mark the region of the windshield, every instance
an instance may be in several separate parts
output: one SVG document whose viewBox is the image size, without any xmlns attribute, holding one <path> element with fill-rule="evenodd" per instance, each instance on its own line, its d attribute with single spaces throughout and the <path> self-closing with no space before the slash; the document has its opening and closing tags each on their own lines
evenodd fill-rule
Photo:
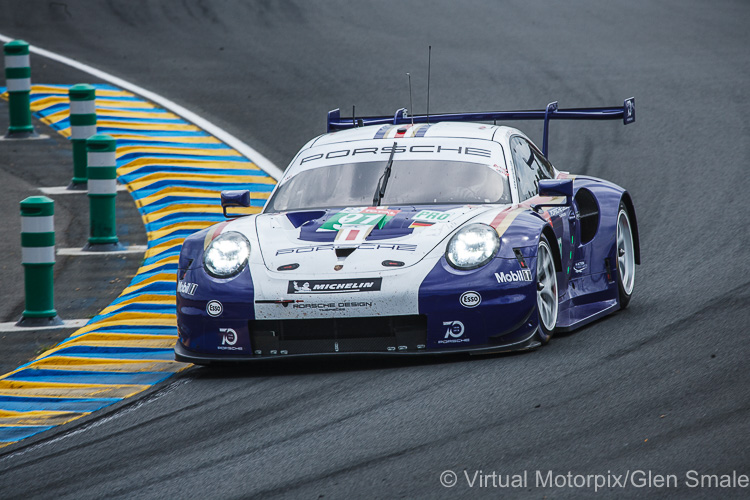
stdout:
<svg viewBox="0 0 750 500">
<path fill-rule="evenodd" d="M 380 205 L 462 204 L 511 203 L 510 189 L 507 176 L 483 164 L 466 162 L 425 160 L 394 161 L 390 179 Z M 266 212 L 288 211 L 301 209 L 358 206 L 371 206 L 378 186 L 378 181 L 385 169 L 386 161 L 372 161 L 325 166 L 302 171 L 279 187 L 268 203 Z"/>
</svg>

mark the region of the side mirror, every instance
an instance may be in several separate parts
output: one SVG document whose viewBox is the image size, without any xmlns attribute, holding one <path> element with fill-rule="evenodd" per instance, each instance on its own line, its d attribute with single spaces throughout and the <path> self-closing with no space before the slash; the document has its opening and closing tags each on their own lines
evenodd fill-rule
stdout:
<svg viewBox="0 0 750 500">
<path fill-rule="evenodd" d="M 573 179 L 544 179 L 539 181 L 538 186 L 538 195 L 544 197 L 556 197 L 565 196 L 565 200 L 564 205 L 569 205 L 572 203 L 573 195 Z M 554 204 L 558 205 L 561 203 L 556 203 Z"/>
<path fill-rule="evenodd" d="M 247 214 L 227 214 L 227 207 L 250 207 L 251 205 L 250 190 L 226 190 L 221 192 L 221 204 L 223 209 L 223 213 L 226 218 L 234 218 L 243 216 Z"/>
</svg>

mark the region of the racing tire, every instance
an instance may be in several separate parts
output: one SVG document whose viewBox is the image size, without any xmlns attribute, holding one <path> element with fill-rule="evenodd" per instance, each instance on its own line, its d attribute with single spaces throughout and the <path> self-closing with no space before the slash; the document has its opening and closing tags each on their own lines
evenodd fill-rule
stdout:
<svg viewBox="0 0 750 500">
<path fill-rule="evenodd" d="M 538 322 L 537 335 L 537 340 L 542 344 L 548 343 L 552 336 L 556 326 L 558 314 L 558 291 L 557 276 L 552 251 L 547 239 L 542 234 L 538 246 L 536 272 L 537 306 Z"/>
<path fill-rule="evenodd" d="M 625 309 L 628 305 L 631 299 L 634 288 L 635 280 L 635 248 L 633 238 L 632 227 L 627 209 L 621 201 L 618 212 L 616 234 L 616 244 L 617 278 L 620 309 Z"/>
</svg>

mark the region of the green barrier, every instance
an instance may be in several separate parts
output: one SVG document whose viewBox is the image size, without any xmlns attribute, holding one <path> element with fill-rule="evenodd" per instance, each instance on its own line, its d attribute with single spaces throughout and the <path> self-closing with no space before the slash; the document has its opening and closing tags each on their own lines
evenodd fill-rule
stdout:
<svg viewBox="0 0 750 500">
<path fill-rule="evenodd" d="M 82 190 L 87 188 L 87 151 L 86 140 L 97 133 L 96 99 L 96 92 L 93 86 L 86 84 L 76 84 L 69 88 L 70 110 L 70 120 L 71 138 L 73 153 L 73 177 L 68 188 Z"/>
<path fill-rule="evenodd" d="M 88 194 L 90 209 L 90 236 L 84 250 L 89 251 L 107 251 L 122 250 L 116 232 L 116 139 L 108 135 L 99 134 L 89 137 L 86 142 L 87 156 Z"/>
<path fill-rule="evenodd" d="M 15 40 L 4 44 L 6 86 L 9 98 L 9 119 L 10 125 L 5 138 L 21 139 L 38 136 L 33 127 L 30 107 L 31 71 L 30 67 L 29 44 L 22 40 Z"/>
<path fill-rule="evenodd" d="M 20 209 L 22 221 L 21 237 L 22 253 L 22 261 L 24 268 L 25 296 L 25 308 L 22 317 L 16 325 L 33 327 L 63 324 L 54 307 L 53 274 L 55 258 L 54 201 L 44 196 L 31 196 L 20 202 Z"/>
</svg>

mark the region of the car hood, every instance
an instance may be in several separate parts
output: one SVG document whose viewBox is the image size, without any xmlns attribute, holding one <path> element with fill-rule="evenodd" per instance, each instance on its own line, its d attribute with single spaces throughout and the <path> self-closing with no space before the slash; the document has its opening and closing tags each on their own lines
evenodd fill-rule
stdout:
<svg viewBox="0 0 750 500">
<path fill-rule="evenodd" d="M 478 215 L 492 209 L 498 209 L 497 205 L 463 206 L 353 207 L 338 209 L 314 210 L 267 214 L 260 214 L 255 218 L 257 237 L 264 262 L 269 271 L 293 270 L 297 273 L 325 273 L 341 269 L 347 273 L 358 272 L 374 273 L 388 269 L 412 266 L 421 260 L 456 229 Z"/>
</svg>

